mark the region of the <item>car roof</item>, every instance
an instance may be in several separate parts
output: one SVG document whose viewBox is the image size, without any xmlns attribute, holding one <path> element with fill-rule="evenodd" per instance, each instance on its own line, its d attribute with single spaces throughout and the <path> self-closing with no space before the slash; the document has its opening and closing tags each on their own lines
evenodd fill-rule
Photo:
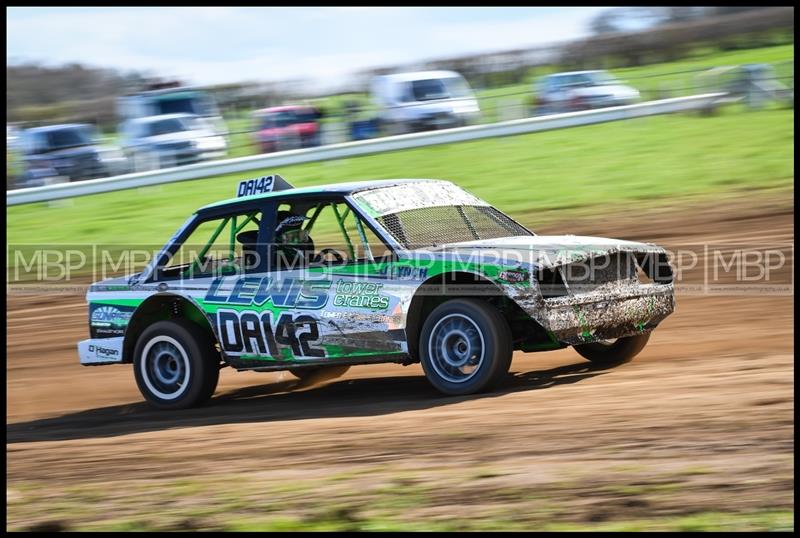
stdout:
<svg viewBox="0 0 800 538">
<path fill-rule="evenodd" d="M 304 110 L 308 110 L 312 108 L 311 106 L 307 105 L 282 105 L 284 106 L 279 106 L 260 109 L 254 111 L 253 114 L 256 115 L 270 113 L 280 112 L 285 111 Z"/>
<path fill-rule="evenodd" d="M 32 132 L 47 132 L 66 129 L 67 128 L 82 128 L 87 126 L 91 127 L 92 126 L 89 124 L 71 123 L 69 124 L 63 124 L 43 126 L 27 129 L 27 131 Z"/>
<path fill-rule="evenodd" d="M 199 116 L 194 114 L 184 113 L 169 113 L 171 114 L 166 114 L 136 118 L 130 121 L 141 123 L 150 123 L 156 121 L 178 118 L 194 118 Z"/>
<path fill-rule="evenodd" d="M 127 97 L 152 97 L 164 95 L 172 93 L 178 93 L 182 92 L 189 93 L 197 92 L 198 93 L 207 91 L 206 88 L 198 86 L 178 86 L 176 87 L 163 88 L 154 90 L 145 90 L 127 95 Z"/>
<path fill-rule="evenodd" d="M 585 70 L 583 71 L 576 71 L 564 72 L 554 73 L 546 76 L 551 77 L 557 77 L 571 75 L 586 74 L 604 72 L 601 70 Z"/>
<path fill-rule="evenodd" d="M 461 77 L 461 75 L 455 71 L 438 70 L 434 71 L 423 71 L 417 72 L 397 73 L 385 75 L 381 75 L 387 80 L 403 82 L 418 80 L 438 79 L 445 78 Z"/>
<path fill-rule="evenodd" d="M 400 184 L 426 182 L 440 182 L 444 180 L 428 179 L 391 179 L 389 180 L 373 180 L 349 182 L 289 189 L 254 195 L 228 199 L 206 205 L 197 210 L 197 214 L 213 209 L 228 207 L 232 208 L 238 205 L 243 205 L 249 202 L 266 199 L 309 196 L 324 194 L 331 194 L 348 195 L 356 192 L 386 187 Z"/>
</svg>

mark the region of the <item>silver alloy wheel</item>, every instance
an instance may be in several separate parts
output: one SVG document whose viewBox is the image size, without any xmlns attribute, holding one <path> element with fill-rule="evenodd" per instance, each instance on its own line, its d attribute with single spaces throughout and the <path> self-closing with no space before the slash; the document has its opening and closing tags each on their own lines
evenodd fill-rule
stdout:
<svg viewBox="0 0 800 538">
<path fill-rule="evenodd" d="M 467 381 L 475 375 L 482 364 L 486 355 L 483 335 L 475 322 L 467 316 L 460 314 L 450 314 L 438 321 L 431 332 L 428 343 L 428 351 L 432 367 L 441 378 L 451 383 L 462 383 Z"/>
<path fill-rule="evenodd" d="M 143 358 L 140 363 L 142 377 L 147 387 L 153 395 L 165 400 L 174 400 L 184 393 L 188 386 L 190 367 L 188 356 L 182 345 L 177 340 L 165 335 L 159 335 L 149 341 L 142 352 Z"/>
</svg>

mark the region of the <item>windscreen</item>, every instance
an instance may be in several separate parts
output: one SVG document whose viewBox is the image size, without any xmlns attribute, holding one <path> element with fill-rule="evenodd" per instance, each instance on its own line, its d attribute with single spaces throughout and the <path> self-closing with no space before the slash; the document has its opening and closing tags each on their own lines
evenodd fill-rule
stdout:
<svg viewBox="0 0 800 538">
<path fill-rule="evenodd" d="M 155 121 L 149 124 L 149 136 L 154 136 L 190 130 L 191 126 L 188 122 L 180 118 L 171 118 Z"/>
<path fill-rule="evenodd" d="M 433 248 L 446 244 L 533 234 L 522 226 L 484 201 L 448 182 L 421 182 L 403 184 L 354 193 L 353 199 L 368 214 L 374 217 L 378 222 L 399 244 L 408 249 Z"/>
<path fill-rule="evenodd" d="M 79 128 L 70 128 L 68 129 L 62 129 L 51 131 L 47 133 L 47 143 L 48 149 L 58 149 L 82 146 L 91 144 L 91 140 L 88 134 L 87 130 Z"/>
<path fill-rule="evenodd" d="M 609 74 L 605 72 L 600 71 L 596 72 L 588 73 L 587 75 L 592 81 L 596 85 L 606 85 L 617 84 L 620 82 Z"/>
<path fill-rule="evenodd" d="M 311 123 L 316 121 L 317 117 L 316 113 L 313 109 L 307 108 L 302 109 L 298 109 L 294 111 L 296 123 Z"/>
<path fill-rule="evenodd" d="M 411 88 L 413 97 L 415 101 L 424 101 L 442 99 L 446 99 L 450 97 L 447 87 L 441 79 L 428 79 L 426 80 L 416 80 L 411 82 Z"/>
<path fill-rule="evenodd" d="M 463 78 L 456 76 L 451 77 L 417 80 L 410 82 L 411 95 L 412 101 L 426 101 L 467 97 L 471 97 L 472 93 L 469 86 Z"/>
<path fill-rule="evenodd" d="M 188 98 L 178 99 L 162 100 L 158 102 L 158 113 L 163 114 L 184 113 L 197 114 L 201 112 L 195 105 L 195 100 Z"/>
<path fill-rule="evenodd" d="M 176 114 L 181 113 L 201 115 L 210 115 L 216 113 L 214 105 L 210 98 L 206 94 L 198 92 L 183 92 L 171 93 L 159 96 L 155 101 L 156 115 L 167 114 Z"/>
<path fill-rule="evenodd" d="M 472 92 L 466 81 L 460 77 L 450 77 L 442 79 L 448 90 L 450 96 L 454 98 L 467 97 L 472 96 Z"/>
<path fill-rule="evenodd" d="M 311 109 L 293 109 L 269 114 L 262 117 L 260 121 L 262 129 L 268 129 L 274 127 L 286 127 L 297 124 L 308 123 L 314 123 L 317 119 L 317 115 L 315 111 Z"/>
</svg>

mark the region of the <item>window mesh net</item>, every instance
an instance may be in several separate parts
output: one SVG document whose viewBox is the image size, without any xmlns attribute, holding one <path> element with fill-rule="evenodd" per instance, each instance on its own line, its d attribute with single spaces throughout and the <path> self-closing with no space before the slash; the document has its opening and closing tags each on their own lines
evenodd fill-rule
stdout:
<svg viewBox="0 0 800 538">
<path fill-rule="evenodd" d="M 444 244 L 467 241 L 493 239 L 497 238 L 532 234 L 495 208 L 488 206 L 441 206 L 407 210 L 382 216 L 377 219 L 397 242 L 409 249 L 440 246 Z"/>
</svg>

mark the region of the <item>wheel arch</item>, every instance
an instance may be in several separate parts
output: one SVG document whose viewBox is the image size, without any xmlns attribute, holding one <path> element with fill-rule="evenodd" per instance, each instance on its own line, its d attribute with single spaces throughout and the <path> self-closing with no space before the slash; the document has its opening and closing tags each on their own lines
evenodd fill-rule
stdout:
<svg viewBox="0 0 800 538">
<path fill-rule="evenodd" d="M 443 272 L 428 279 L 415 291 L 406 315 L 405 332 L 409 356 L 413 362 L 419 362 L 418 344 L 423 325 L 428 314 L 437 306 L 447 300 L 457 298 L 476 298 L 484 300 L 496 307 L 509 325 L 512 335 L 514 349 L 529 351 L 543 351 L 564 347 L 553 340 L 549 332 L 535 319 L 528 314 L 512 296 L 499 284 L 479 273 L 465 270 Z M 435 288 L 431 291 L 431 286 L 454 284 L 484 286 L 485 290 L 480 294 L 466 293 L 461 289 L 455 289 L 453 293 L 446 293 L 442 288 L 437 294 Z"/>
<path fill-rule="evenodd" d="M 429 278 L 419 286 L 412 297 L 406 317 L 405 330 L 408 352 L 413 361 L 419 361 L 418 350 L 419 337 L 426 318 L 435 307 L 445 301 L 460 297 L 483 298 L 491 303 L 495 303 L 509 300 L 513 302 L 498 285 L 480 273 L 462 270 L 444 272 Z M 455 293 L 446 293 L 444 286 L 448 285 L 480 286 L 485 288 L 486 294 L 482 293 L 479 295 L 466 293 L 462 290 L 457 289 Z M 439 287 L 438 292 L 435 287 Z"/>
<path fill-rule="evenodd" d="M 179 318 L 188 320 L 198 325 L 212 337 L 215 343 L 220 342 L 215 329 L 202 309 L 192 298 L 172 293 L 159 293 L 148 298 L 139 305 L 131 317 L 126 329 L 123 342 L 123 363 L 132 363 L 136 343 L 139 337 L 148 326 L 157 321 Z"/>
</svg>

